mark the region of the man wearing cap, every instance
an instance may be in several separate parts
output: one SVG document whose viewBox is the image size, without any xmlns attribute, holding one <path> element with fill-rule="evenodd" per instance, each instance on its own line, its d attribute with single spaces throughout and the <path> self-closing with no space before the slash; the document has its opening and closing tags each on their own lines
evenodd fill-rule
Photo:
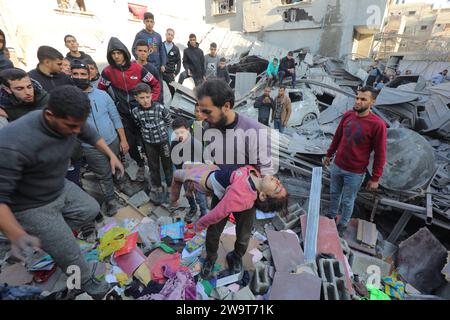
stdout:
<svg viewBox="0 0 450 320">
<path fill-rule="evenodd" d="M 280 64 L 278 76 L 280 84 L 281 85 L 284 78 L 287 77 L 292 77 L 292 83 L 291 81 L 292 88 L 295 88 L 296 84 L 296 77 L 295 68 L 296 64 L 295 60 L 293 56 L 293 52 L 289 51 L 286 57 L 282 58 Z"/>
</svg>

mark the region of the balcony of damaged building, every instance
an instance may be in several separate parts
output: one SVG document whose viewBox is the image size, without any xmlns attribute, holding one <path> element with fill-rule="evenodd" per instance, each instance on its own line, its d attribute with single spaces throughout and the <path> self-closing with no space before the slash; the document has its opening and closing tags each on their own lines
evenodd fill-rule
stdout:
<svg viewBox="0 0 450 320">
<path fill-rule="evenodd" d="M 399 277 L 428 295 L 439 292 L 449 298 L 449 288 L 440 272 L 445 263 L 443 258 L 450 247 L 450 111 L 450 83 L 433 86 L 418 75 L 396 77 L 382 89 L 372 111 L 385 121 L 388 128 L 387 161 L 378 191 L 374 193 L 361 189 L 358 195 L 352 220 L 344 237 L 349 247 L 360 255 L 367 255 L 388 263 L 390 269 L 398 271 Z M 291 195 L 290 204 L 301 206 L 300 214 L 307 212 L 310 196 L 312 171 L 314 167 L 322 166 L 321 159 L 325 155 L 341 118 L 346 111 L 352 109 L 357 88 L 365 83 L 368 75 L 365 70 L 374 62 L 367 59 L 338 59 L 309 54 L 307 47 L 293 51 L 296 64 L 297 86 L 290 89 L 290 79 L 285 79 L 286 90 L 292 101 L 292 114 L 284 133 L 280 135 L 279 149 L 281 170 L 279 176 Z M 229 59 L 228 68 L 232 77 L 231 85 L 236 93 L 235 111 L 257 119 L 257 109 L 253 107 L 256 97 L 261 95 L 267 81 L 265 71 L 270 60 L 274 57 L 285 57 L 288 51 L 281 48 L 259 43 L 250 47 L 247 51 Z M 267 229 L 291 229 L 302 238 L 300 220 L 296 215 L 288 214 L 271 219 L 258 221 L 258 232 L 267 236 Z M 173 112 L 192 118 L 195 100 L 193 91 L 179 84 L 173 84 L 177 90 L 170 105 Z M 327 214 L 329 203 L 329 170 L 323 167 L 323 186 L 320 196 L 320 215 Z M 425 262 L 422 270 L 411 265 L 429 253 L 432 258 Z M 410 244 L 428 240 L 435 245 L 434 249 L 420 244 L 413 253 Z M 422 273 L 428 273 L 432 276 L 419 280 L 415 279 Z M 272 88 L 271 96 L 276 97 L 278 90 L 277 86 Z M 364 231 L 371 241 L 362 241 Z M 368 167 L 367 181 L 370 175 L 372 160 Z M 357 270 L 366 273 L 359 264 Z"/>
</svg>

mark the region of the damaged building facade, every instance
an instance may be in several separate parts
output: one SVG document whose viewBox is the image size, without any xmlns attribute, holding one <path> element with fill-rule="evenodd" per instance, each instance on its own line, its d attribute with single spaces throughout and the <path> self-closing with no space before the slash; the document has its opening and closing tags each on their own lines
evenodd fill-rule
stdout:
<svg viewBox="0 0 450 320">
<path fill-rule="evenodd" d="M 205 22 L 235 31 L 240 31 L 257 36 L 258 40 L 273 44 L 291 50 L 302 48 L 309 48 L 312 53 L 333 57 L 341 57 L 352 53 L 367 57 L 370 51 L 374 34 L 379 32 L 386 9 L 386 0 L 380 0 L 375 1 L 369 0 L 358 1 L 346 0 L 312 0 L 296 1 L 274 0 L 244 0 L 240 1 L 220 0 L 206 0 L 206 15 Z"/>
</svg>

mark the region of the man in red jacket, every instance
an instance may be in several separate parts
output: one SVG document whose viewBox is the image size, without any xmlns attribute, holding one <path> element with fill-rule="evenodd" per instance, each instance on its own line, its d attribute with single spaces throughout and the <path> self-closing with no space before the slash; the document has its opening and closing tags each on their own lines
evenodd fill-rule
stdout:
<svg viewBox="0 0 450 320">
<path fill-rule="evenodd" d="M 358 90 L 355 104 L 352 111 L 346 111 L 336 131 L 332 142 L 323 161 L 326 166 L 330 165 L 332 155 L 335 154 L 334 162 L 330 168 L 331 183 L 330 188 L 330 207 L 329 218 L 335 218 L 341 205 L 341 218 L 338 224 L 339 235 L 342 237 L 346 229 L 346 225 L 352 216 L 354 204 L 357 194 L 364 179 L 371 152 L 374 151 L 374 160 L 372 174 L 367 186 L 367 190 L 377 190 L 386 159 L 386 125 L 380 118 L 370 111 L 375 102 L 377 92 L 374 88 L 364 87 Z"/>
<path fill-rule="evenodd" d="M 124 128 L 129 147 L 130 156 L 137 162 L 139 168 L 137 174 L 137 181 L 144 181 L 144 162 L 138 150 L 138 145 L 141 144 L 140 133 L 135 125 L 131 115 L 131 110 L 138 106 L 133 94 L 133 90 L 139 83 L 143 82 L 149 84 L 152 89 L 152 101 L 158 101 L 161 90 L 160 83 L 157 78 L 136 62 L 131 62 L 131 55 L 127 48 L 119 39 L 112 37 L 109 42 L 108 47 L 107 58 L 109 65 L 103 70 L 98 84 L 98 88 L 106 91 L 110 86 L 114 94 L 115 100 Z"/>
</svg>

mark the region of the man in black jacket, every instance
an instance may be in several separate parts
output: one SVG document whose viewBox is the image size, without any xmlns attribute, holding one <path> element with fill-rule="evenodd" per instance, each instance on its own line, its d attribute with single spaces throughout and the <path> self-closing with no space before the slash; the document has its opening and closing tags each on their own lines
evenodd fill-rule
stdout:
<svg viewBox="0 0 450 320">
<path fill-rule="evenodd" d="M 278 76 L 280 84 L 281 85 L 284 78 L 289 76 L 292 77 L 292 88 L 295 88 L 296 83 L 295 64 L 296 66 L 295 60 L 293 56 L 293 52 L 289 51 L 286 57 L 282 58 L 280 64 Z"/>
<path fill-rule="evenodd" d="M 63 56 L 59 51 L 51 47 L 47 46 L 42 46 L 38 48 L 37 55 L 39 62 L 36 68 L 32 70 L 28 73 L 31 78 L 39 82 L 44 89 L 46 91 L 50 93 L 55 88 L 62 85 L 72 85 L 72 82 L 70 78 L 62 72 Z"/>
<path fill-rule="evenodd" d="M 179 74 L 181 67 L 181 56 L 179 48 L 173 43 L 175 32 L 172 28 L 168 28 L 166 32 L 166 41 L 164 42 L 164 46 L 166 51 L 167 57 L 167 61 L 165 71 L 163 74 L 163 79 L 167 84 L 172 96 L 174 95 L 175 89 L 169 84 L 176 79 L 174 78 Z"/>
<path fill-rule="evenodd" d="M 82 61 L 82 62 L 86 63 L 87 60 L 93 60 L 91 56 L 82 51 L 79 51 L 79 45 L 76 39 L 73 35 L 66 35 L 64 38 L 65 45 L 70 51 L 66 54 L 66 59 L 70 61 L 71 65 L 76 60 Z"/>
<path fill-rule="evenodd" d="M 194 79 L 195 87 L 201 84 L 205 78 L 204 53 L 199 47 L 199 43 L 197 42 L 195 34 L 190 34 L 189 38 L 188 47 L 184 50 L 183 55 L 183 66 L 185 70 L 180 76 L 179 81 L 181 85 L 186 78 L 191 77 Z"/>
<path fill-rule="evenodd" d="M 0 71 L 0 83 L 3 87 L 0 91 L 0 110 L 4 110 L 8 118 L 9 122 L 13 121 L 32 111 L 44 108 L 49 100 L 49 95 L 41 86 L 37 81 L 31 79 L 25 71 L 16 68 Z"/>
<path fill-rule="evenodd" d="M 270 114 L 271 110 L 275 107 L 274 102 L 274 101 L 270 96 L 271 89 L 268 85 L 264 88 L 264 92 L 263 95 L 257 98 L 254 104 L 254 107 L 258 109 L 258 122 L 259 122 L 267 126 L 269 126 L 269 122 Z"/>
</svg>

